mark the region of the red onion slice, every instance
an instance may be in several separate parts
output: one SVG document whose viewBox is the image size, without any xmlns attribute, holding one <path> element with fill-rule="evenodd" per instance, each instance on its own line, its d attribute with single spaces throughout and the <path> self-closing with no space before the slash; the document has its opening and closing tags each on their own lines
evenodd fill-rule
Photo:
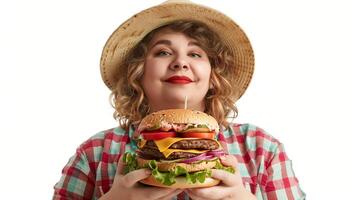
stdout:
<svg viewBox="0 0 357 200">
<path fill-rule="evenodd" d="M 180 161 L 177 162 L 184 163 L 190 163 L 203 160 L 209 160 L 213 158 L 223 156 L 227 154 L 221 149 L 219 150 L 215 150 L 203 153 L 197 156 Z"/>
<path fill-rule="evenodd" d="M 215 150 L 207 152 L 206 153 L 207 155 L 211 155 L 215 157 L 218 157 L 226 155 L 226 153 L 221 149 L 219 150 Z"/>
<path fill-rule="evenodd" d="M 208 160 L 214 158 L 214 156 L 210 155 L 206 155 L 206 153 L 202 153 L 204 154 L 201 154 L 197 156 L 183 160 L 184 161 L 179 161 L 182 163 L 190 163 L 203 160 Z"/>
</svg>

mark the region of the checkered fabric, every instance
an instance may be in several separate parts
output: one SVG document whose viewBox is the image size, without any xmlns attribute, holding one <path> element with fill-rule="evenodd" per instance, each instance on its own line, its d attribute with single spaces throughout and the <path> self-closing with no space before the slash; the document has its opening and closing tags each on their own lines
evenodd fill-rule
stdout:
<svg viewBox="0 0 357 200">
<path fill-rule="evenodd" d="M 238 166 L 245 188 L 255 195 L 258 200 L 290 200 L 305 199 L 305 194 L 300 188 L 298 181 L 294 174 L 292 167 L 292 163 L 287 156 L 282 143 L 277 140 L 268 134 L 262 129 L 250 124 L 231 124 L 228 128 L 218 134 L 217 138 L 226 152 L 235 156 L 239 162 Z M 128 152 L 134 152 L 137 148 L 135 141 L 131 139 L 135 130 L 132 126 L 128 132 L 120 128 L 116 128 L 100 132 L 89 139 L 79 146 L 76 152 L 70 159 L 62 172 L 62 176 L 58 183 L 54 186 L 54 200 L 87 200 L 98 199 L 109 190 L 116 172 L 116 167 L 118 160 L 123 153 Z M 173 199 L 177 200 L 190 199 L 184 192 Z"/>
</svg>

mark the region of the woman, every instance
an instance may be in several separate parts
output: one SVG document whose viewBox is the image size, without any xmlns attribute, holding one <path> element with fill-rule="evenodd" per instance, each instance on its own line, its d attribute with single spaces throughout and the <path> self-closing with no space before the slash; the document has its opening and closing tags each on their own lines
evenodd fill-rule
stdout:
<svg viewBox="0 0 357 200">
<path fill-rule="evenodd" d="M 129 19 L 117 29 L 109 39 L 103 51 L 101 66 L 103 80 L 112 91 L 113 104 L 116 110 L 114 116 L 120 121 L 120 126 L 97 134 L 82 144 L 64 169 L 62 179 L 56 184 L 54 199 L 183 199 L 187 198 L 196 199 L 303 199 L 304 195 L 292 170 L 291 165 L 284 151 L 282 144 L 259 128 L 248 124 L 232 124 L 227 121 L 228 114 L 238 115 L 234 102 L 243 94 L 249 83 L 253 70 L 253 53 L 249 42 L 242 30 L 230 19 L 217 11 L 185 1 L 175 2 L 169 1 L 141 12 Z M 151 172 L 141 169 L 122 175 L 123 164 L 120 157 L 124 152 L 134 152 L 137 147 L 133 139 L 136 127 L 143 117 L 154 111 L 171 108 L 183 108 L 185 96 L 189 99 L 188 108 L 206 112 L 216 118 L 222 128 L 222 132 L 218 134 L 218 140 L 230 156 L 220 158 L 223 164 L 237 168 L 237 173 L 231 174 L 213 170 L 212 174 L 214 178 L 222 180 L 222 184 L 211 188 L 179 190 L 143 186 L 136 182 L 149 176 Z"/>
</svg>

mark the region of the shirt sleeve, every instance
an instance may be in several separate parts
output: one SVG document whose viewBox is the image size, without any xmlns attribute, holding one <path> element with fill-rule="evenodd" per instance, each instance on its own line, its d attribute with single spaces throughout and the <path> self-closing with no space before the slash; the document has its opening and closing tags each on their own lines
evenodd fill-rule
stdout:
<svg viewBox="0 0 357 200">
<path fill-rule="evenodd" d="M 293 171 L 292 165 L 292 161 L 288 158 L 283 146 L 283 144 L 279 144 L 273 157 L 268 163 L 266 170 L 267 174 L 266 182 L 264 190 L 265 190 L 265 199 L 272 200 L 301 200 L 305 199 L 305 194 L 300 188 L 298 180 L 295 175 Z"/>
<path fill-rule="evenodd" d="M 54 191 L 53 200 L 86 200 L 92 199 L 94 188 L 94 177 L 93 172 L 91 172 L 88 160 L 86 154 L 79 149 L 74 156 L 72 156 L 62 171 L 62 175 L 59 182 L 54 185 Z"/>
</svg>

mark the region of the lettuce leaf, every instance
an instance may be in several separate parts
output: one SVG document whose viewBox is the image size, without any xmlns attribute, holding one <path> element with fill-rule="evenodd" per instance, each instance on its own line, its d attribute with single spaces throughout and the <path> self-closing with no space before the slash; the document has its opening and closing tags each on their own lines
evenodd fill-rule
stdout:
<svg viewBox="0 0 357 200">
<path fill-rule="evenodd" d="M 127 152 L 128 153 L 125 153 L 123 157 L 123 161 L 125 164 L 124 170 L 124 174 L 126 174 L 139 168 L 138 167 L 138 166 L 136 158 L 136 154 Z"/>
<path fill-rule="evenodd" d="M 157 163 L 155 160 L 151 160 L 148 167 L 152 170 L 152 174 L 155 178 L 157 180 L 161 182 L 162 184 L 167 185 L 171 185 L 175 183 L 176 182 L 175 178 L 183 174 L 186 174 L 187 172 L 184 168 L 180 167 L 176 167 L 175 170 L 170 171 L 166 172 L 161 172 L 158 170 Z"/>
<path fill-rule="evenodd" d="M 175 183 L 176 182 L 175 178 L 178 174 L 175 169 L 175 171 L 164 172 L 160 172 L 158 169 L 157 163 L 155 160 L 151 160 L 148 165 L 147 167 L 151 169 L 152 170 L 152 174 L 156 180 L 157 180 L 163 184 L 166 185 L 171 185 Z"/>
<path fill-rule="evenodd" d="M 205 169 L 205 170 L 192 173 L 186 173 L 186 178 L 187 182 L 192 183 L 196 183 L 198 180 L 201 184 L 202 183 L 205 181 L 206 177 L 211 177 L 211 170 L 209 169 Z"/>
<path fill-rule="evenodd" d="M 187 129 L 196 128 L 205 128 L 209 129 L 207 125 L 203 124 L 192 124 L 188 126 Z"/>
<path fill-rule="evenodd" d="M 161 128 L 161 124 L 160 123 L 156 123 L 158 124 L 155 124 L 152 126 L 145 129 L 147 131 L 152 131 L 157 130 Z"/>
<path fill-rule="evenodd" d="M 148 169 L 149 167 L 152 171 L 152 175 L 156 178 L 155 179 L 161 182 L 162 184 L 170 186 L 176 182 L 175 178 L 179 176 L 181 176 L 185 177 L 188 183 L 195 183 L 198 181 L 202 183 L 204 182 L 206 177 L 210 177 L 211 175 L 211 171 L 207 169 L 206 169 L 202 171 L 192 173 L 188 173 L 188 172 L 185 168 L 178 166 L 173 170 L 168 172 L 161 172 L 158 170 L 157 163 L 155 160 L 151 160 L 148 165 Z"/>
<path fill-rule="evenodd" d="M 230 167 L 223 166 L 219 160 L 216 160 L 216 164 L 214 168 L 217 169 L 223 170 L 234 174 L 235 173 L 235 169 L 233 167 L 229 166 Z"/>
<path fill-rule="evenodd" d="M 142 168 L 148 168 L 152 170 L 152 176 L 157 180 L 163 184 L 169 186 L 175 183 L 176 183 L 176 177 L 180 176 L 185 177 L 187 182 L 190 183 L 196 183 L 198 180 L 201 184 L 205 181 L 206 177 L 211 177 L 211 171 L 210 169 L 206 169 L 201 171 L 190 173 L 184 168 L 179 166 L 175 167 L 174 170 L 173 170 L 166 172 L 162 172 L 158 170 L 157 161 L 153 160 L 151 160 Z M 124 174 L 129 173 L 129 172 L 141 168 L 137 165 L 136 156 L 137 155 L 130 153 L 125 153 L 123 160 L 126 165 L 124 169 Z M 220 162 L 218 158 L 216 161 L 216 166 L 213 168 L 224 170 L 228 172 L 233 173 L 235 171 L 233 167 L 229 167 L 223 166 Z"/>
</svg>

